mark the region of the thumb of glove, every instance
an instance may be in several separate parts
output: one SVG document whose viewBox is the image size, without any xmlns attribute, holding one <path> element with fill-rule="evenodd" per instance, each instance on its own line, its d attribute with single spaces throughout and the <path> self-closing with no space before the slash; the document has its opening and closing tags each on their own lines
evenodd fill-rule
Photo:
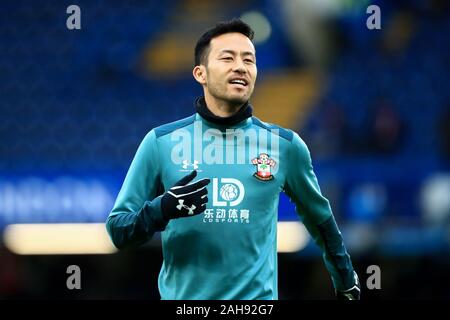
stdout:
<svg viewBox="0 0 450 320">
<path fill-rule="evenodd" d="M 181 179 L 174 184 L 174 186 L 183 186 L 187 184 L 193 180 L 197 175 L 197 171 L 195 170 L 192 171 L 192 172 Z"/>
</svg>

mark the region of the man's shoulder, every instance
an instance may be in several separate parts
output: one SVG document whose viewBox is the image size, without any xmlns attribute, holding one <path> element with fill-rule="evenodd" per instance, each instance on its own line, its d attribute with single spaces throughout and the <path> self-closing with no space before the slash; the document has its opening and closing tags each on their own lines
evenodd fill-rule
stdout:
<svg viewBox="0 0 450 320">
<path fill-rule="evenodd" d="M 153 130 L 155 133 L 156 138 L 169 134 L 174 131 L 190 125 L 190 124 L 194 123 L 195 119 L 195 114 L 194 114 L 190 116 L 182 119 L 177 120 L 173 122 L 167 123 L 154 128 Z"/>
<path fill-rule="evenodd" d="M 258 126 L 267 130 L 291 142 L 294 136 L 294 132 L 292 130 L 284 128 L 275 124 L 264 122 L 257 118 L 257 117 L 253 116 L 252 119 L 254 125 Z"/>
</svg>

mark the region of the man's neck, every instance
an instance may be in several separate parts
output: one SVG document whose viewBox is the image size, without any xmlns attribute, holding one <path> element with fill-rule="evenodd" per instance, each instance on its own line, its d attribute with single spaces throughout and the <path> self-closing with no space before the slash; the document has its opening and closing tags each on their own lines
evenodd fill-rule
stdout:
<svg viewBox="0 0 450 320">
<path fill-rule="evenodd" d="M 247 102 L 239 108 L 237 112 L 230 116 L 227 117 L 215 115 L 208 107 L 204 96 L 196 98 L 195 103 L 194 102 L 196 113 L 198 113 L 202 118 L 211 123 L 229 126 L 232 126 L 242 122 L 252 116 L 252 112 L 253 110 L 251 105 Z"/>
<path fill-rule="evenodd" d="M 205 95 L 205 100 L 207 108 L 215 115 L 219 117 L 228 117 L 232 116 L 238 112 L 239 110 L 243 105 L 244 104 L 238 104 L 234 105 L 224 101 L 215 99 L 209 95 Z"/>
</svg>

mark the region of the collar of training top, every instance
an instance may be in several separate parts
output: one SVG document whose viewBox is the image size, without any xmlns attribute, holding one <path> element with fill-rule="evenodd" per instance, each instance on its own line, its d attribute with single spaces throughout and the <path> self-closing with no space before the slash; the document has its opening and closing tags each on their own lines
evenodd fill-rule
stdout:
<svg viewBox="0 0 450 320">
<path fill-rule="evenodd" d="M 205 99 L 202 95 L 195 100 L 195 104 L 196 112 L 200 114 L 201 117 L 210 122 L 222 125 L 228 125 L 232 126 L 245 120 L 252 116 L 252 106 L 247 102 L 241 107 L 237 113 L 229 117 L 220 117 L 215 115 L 210 111 L 206 105 Z"/>
</svg>

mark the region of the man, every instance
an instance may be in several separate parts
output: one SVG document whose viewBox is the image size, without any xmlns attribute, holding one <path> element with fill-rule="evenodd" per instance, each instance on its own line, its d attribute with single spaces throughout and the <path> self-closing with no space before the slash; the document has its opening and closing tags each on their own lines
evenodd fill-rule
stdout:
<svg viewBox="0 0 450 320">
<path fill-rule="evenodd" d="M 119 248 L 135 246 L 145 243 L 158 231 L 162 231 L 163 262 L 158 281 L 161 299 L 277 299 L 277 210 L 280 191 L 284 191 L 295 202 L 298 212 L 307 228 L 323 251 L 326 266 L 330 273 L 339 299 L 359 299 L 359 284 L 328 202 L 321 194 L 312 166 L 309 152 L 305 144 L 296 133 L 261 121 L 253 116 L 250 101 L 257 75 L 255 49 L 252 43 L 253 30 L 239 19 L 219 24 L 201 36 L 195 48 L 194 78 L 204 88 L 204 96 L 195 100 L 196 113 L 188 118 L 158 127 L 149 132 L 140 145 L 130 167 L 113 209 L 107 220 L 107 229 L 114 244 Z"/>
</svg>

